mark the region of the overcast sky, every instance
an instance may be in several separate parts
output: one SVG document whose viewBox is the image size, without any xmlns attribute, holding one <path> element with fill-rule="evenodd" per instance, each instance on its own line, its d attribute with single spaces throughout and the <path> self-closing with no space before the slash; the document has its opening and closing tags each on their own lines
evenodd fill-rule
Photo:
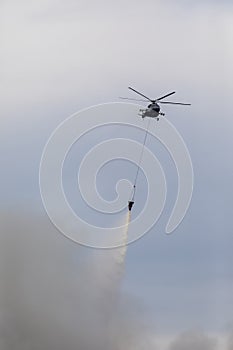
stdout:
<svg viewBox="0 0 233 350">
<path fill-rule="evenodd" d="M 165 211 L 156 226 L 144 237 L 128 247 L 122 290 L 125 299 L 122 303 L 130 304 L 129 311 L 115 319 L 113 327 L 119 328 L 123 320 L 128 320 L 133 329 L 142 326 L 131 322 L 142 313 L 150 333 L 157 334 L 157 342 L 167 343 L 167 349 L 220 349 L 214 340 L 221 342 L 226 335 L 225 350 L 233 350 L 231 337 L 233 322 L 232 192 L 232 180 L 233 168 L 231 158 L 233 124 L 232 120 L 233 56 L 232 40 L 233 30 L 233 7 L 230 1 L 117 1 L 62 1 L 58 0 L 20 1 L 1 1 L 0 63 L 1 115 L 1 209 L 7 223 L 3 232 L 4 237 L 10 233 L 18 239 L 16 227 L 9 224 L 12 220 L 18 222 L 22 233 L 22 245 L 12 253 L 11 248 L 12 242 L 4 239 L 5 251 L 15 255 L 15 263 L 22 271 L 24 264 L 35 266 L 35 278 L 32 269 L 21 274 L 13 268 L 10 272 L 6 266 L 1 273 L 8 292 L 13 284 L 12 299 L 1 297 L 0 306 L 5 304 L 4 312 L 9 316 L 9 326 L 2 336 L 2 342 L 7 350 L 17 348 L 18 339 L 10 344 L 11 333 L 16 331 L 23 346 L 40 350 L 40 346 L 33 343 L 41 337 L 34 337 L 34 328 L 30 328 L 31 310 L 27 300 L 31 298 L 31 304 L 37 300 L 35 310 L 47 308 L 46 293 L 51 297 L 56 288 L 50 283 L 43 291 L 43 297 L 39 294 L 39 301 L 32 296 L 37 294 L 37 287 L 31 287 L 31 280 L 43 286 L 45 265 L 55 273 L 57 262 L 66 283 L 71 285 L 67 292 L 75 295 L 77 286 L 69 281 L 81 275 L 81 283 L 85 285 L 85 274 L 95 275 L 94 264 L 88 262 L 93 252 L 70 242 L 54 230 L 44 211 L 39 192 L 38 177 L 39 164 L 43 148 L 48 138 L 58 124 L 80 109 L 101 103 L 118 101 L 118 96 L 135 96 L 126 89 L 130 85 L 154 98 L 170 91 L 178 91 L 173 99 L 192 103 L 192 107 L 163 106 L 167 118 L 174 124 L 186 142 L 192 159 L 195 177 L 193 198 L 187 215 L 176 231 L 170 236 L 165 235 L 165 227 L 174 202 L 177 184 L 174 166 L 159 142 L 150 137 L 146 145 L 159 157 L 168 181 L 168 196 Z M 75 180 L 77 163 L 80 159 L 79 147 L 75 144 L 68 158 L 65 170 L 67 196 L 75 203 L 71 185 Z M 33 254 L 33 246 L 39 244 L 33 233 L 28 247 L 24 231 L 34 232 L 34 225 L 51 235 L 48 242 L 45 234 L 41 233 L 40 252 L 48 244 L 45 261 L 37 254 Z M 111 173 L 118 174 L 110 164 L 101 182 L 101 175 L 98 180 L 103 195 L 108 196 L 108 190 L 112 186 Z M 89 135 L 82 145 L 82 152 L 86 152 L 95 141 L 107 139 L 106 133 Z M 121 128 L 112 128 L 108 134 L 117 137 L 132 137 L 139 140 L 142 136 Z M 131 171 L 124 163 L 119 163 L 119 178 Z M 144 179 L 137 199 L 140 206 L 144 199 Z M 75 316 L 67 311 L 67 323 L 77 322 Z M 23 307 L 24 328 L 18 327 L 21 311 Z M 55 257 L 51 256 L 53 244 L 59 241 Z M 72 309 L 60 296 L 56 302 Z M 33 213 L 29 229 L 26 223 L 29 212 Z M 40 313 L 37 320 L 41 325 L 46 314 Z M 82 350 L 91 346 L 84 337 Z M 15 324 L 11 322 L 13 310 L 17 313 Z M 46 338 L 45 345 L 51 348 L 52 340 Z M 63 278 L 57 274 L 55 280 L 62 284 Z M 81 300 L 85 300 L 85 292 L 79 291 Z M 24 282 L 14 279 L 18 272 Z M 124 341 L 116 349 L 126 347 Z M 15 303 L 13 309 L 9 306 L 13 299 Z M 30 340 L 24 336 L 31 331 Z M 22 305 L 16 302 L 19 294 Z M 47 322 L 55 323 L 52 316 Z M 61 310 L 54 318 L 63 315 Z M 67 337 L 70 330 L 64 327 Z M 104 258 L 98 264 L 105 264 Z M 100 260 L 100 253 L 95 253 Z"/>
</svg>

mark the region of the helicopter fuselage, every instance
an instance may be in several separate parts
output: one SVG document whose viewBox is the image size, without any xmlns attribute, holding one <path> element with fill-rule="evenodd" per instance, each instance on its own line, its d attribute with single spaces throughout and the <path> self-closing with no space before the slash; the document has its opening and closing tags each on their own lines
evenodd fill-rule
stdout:
<svg viewBox="0 0 233 350">
<path fill-rule="evenodd" d="M 159 120 L 159 115 L 164 115 L 164 113 L 161 113 L 160 110 L 160 106 L 156 103 L 152 103 L 148 105 L 146 109 L 140 109 L 140 113 L 139 115 L 143 118 L 148 117 L 153 118 L 157 118 L 155 119 Z"/>
</svg>

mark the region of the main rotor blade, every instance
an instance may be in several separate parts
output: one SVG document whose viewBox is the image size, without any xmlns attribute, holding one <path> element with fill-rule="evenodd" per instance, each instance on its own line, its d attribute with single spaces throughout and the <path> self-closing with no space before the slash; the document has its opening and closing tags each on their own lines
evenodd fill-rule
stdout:
<svg viewBox="0 0 233 350">
<path fill-rule="evenodd" d="M 152 100 L 143 94 L 136 90 L 131 87 L 128 87 L 129 89 L 142 96 L 148 100 L 152 102 L 154 100 Z"/>
<path fill-rule="evenodd" d="M 156 99 L 156 101 L 159 101 L 175 93 L 175 91 L 172 92 L 167 94 L 161 97 Z"/>
<path fill-rule="evenodd" d="M 130 100 L 143 102 L 147 102 L 147 100 L 138 99 L 130 98 L 122 97 L 118 97 L 121 99 Z"/>
<path fill-rule="evenodd" d="M 164 101 L 162 101 L 157 103 L 166 104 L 183 105 L 189 105 L 189 106 L 192 104 L 188 103 L 184 103 L 176 102 Z"/>
</svg>

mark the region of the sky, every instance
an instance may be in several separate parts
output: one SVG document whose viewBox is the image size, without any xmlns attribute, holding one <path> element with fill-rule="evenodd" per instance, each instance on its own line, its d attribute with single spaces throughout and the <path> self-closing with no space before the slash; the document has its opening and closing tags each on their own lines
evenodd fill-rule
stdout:
<svg viewBox="0 0 233 350">
<path fill-rule="evenodd" d="M 60 335 L 62 334 L 67 350 L 79 348 L 122 349 L 126 347 L 135 349 L 154 348 L 170 350 L 183 349 L 233 349 L 233 307 L 232 209 L 232 178 L 233 168 L 230 156 L 232 137 L 231 95 L 233 78 L 232 20 L 233 8 L 230 1 L 127 1 L 75 1 L 43 0 L 39 1 L 1 1 L 0 21 L 1 25 L 0 37 L 1 141 L 1 172 L 2 262 L 0 272 L 2 291 L 0 298 L 0 343 L 3 350 L 64 348 Z M 132 86 L 153 98 L 175 90 L 174 100 L 193 103 L 191 107 L 162 106 L 167 118 L 181 134 L 188 148 L 192 160 L 194 173 L 194 188 L 192 200 L 186 216 L 178 228 L 169 237 L 165 233 L 165 227 L 173 206 L 177 189 L 176 169 L 163 146 L 150 135 L 146 145 L 160 160 L 167 180 L 168 192 L 165 209 L 156 225 L 142 238 L 128 247 L 125 265 L 125 272 L 119 287 L 112 279 L 117 275 L 114 257 L 117 252 L 88 249 L 70 241 L 55 229 L 44 211 L 39 189 L 39 166 L 43 148 L 54 129 L 68 117 L 84 108 L 103 103 L 119 102 L 118 96 L 137 97 L 126 89 Z M 88 220 L 94 219 L 73 190 L 76 179 L 76 169 L 83 156 L 98 142 L 117 137 L 132 138 L 139 142 L 143 139 L 143 134 L 121 127 L 110 126 L 91 134 L 73 146 L 64 165 L 64 188 L 72 206 Z M 101 171 L 97 179 L 101 194 L 108 199 L 114 197 L 114 182 L 125 176 L 132 180 L 135 169 L 124 161 L 115 161 Z M 144 177 L 140 173 L 136 212 L 143 206 L 147 189 Z M 95 221 L 104 225 L 109 218 L 94 216 Z M 119 300 L 112 300 L 112 292 L 119 288 Z M 110 316 L 109 336 L 106 341 L 106 324 Z"/>
</svg>

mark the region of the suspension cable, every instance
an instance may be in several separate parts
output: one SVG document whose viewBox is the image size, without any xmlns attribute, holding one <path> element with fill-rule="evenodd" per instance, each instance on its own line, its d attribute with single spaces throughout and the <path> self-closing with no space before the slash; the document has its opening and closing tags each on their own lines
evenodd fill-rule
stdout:
<svg viewBox="0 0 233 350">
<path fill-rule="evenodd" d="M 150 119 L 149 117 L 148 122 L 145 135 L 144 138 L 144 140 L 142 146 L 140 157 L 138 162 L 137 169 L 136 173 L 133 187 L 131 195 L 132 199 L 133 202 L 134 200 L 136 189 L 136 184 L 139 173 L 140 168 L 143 156 L 144 151 L 147 138 L 150 124 Z"/>
</svg>

